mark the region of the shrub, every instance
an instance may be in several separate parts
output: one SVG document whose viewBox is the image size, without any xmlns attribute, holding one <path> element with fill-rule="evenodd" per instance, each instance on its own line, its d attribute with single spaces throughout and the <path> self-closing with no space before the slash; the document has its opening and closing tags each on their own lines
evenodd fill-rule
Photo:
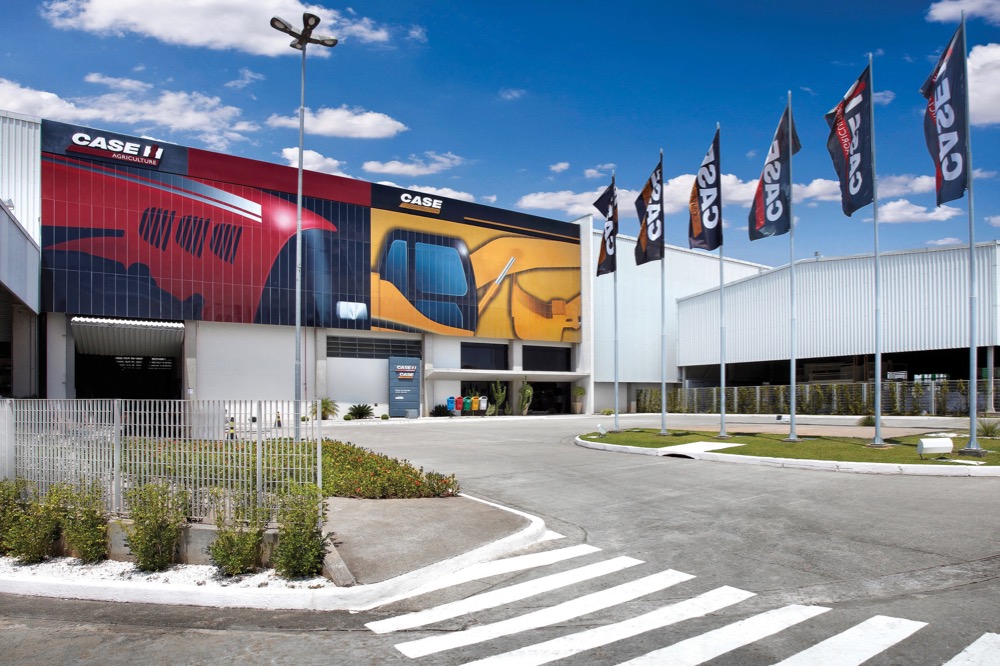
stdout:
<svg viewBox="0 0 1000 666">
<path fill-rule="evenodd" d="M 1000 420 L 988 419 L 977 419 L 977 432 L 979 436 L 990 438 L 995 438 L 1000 436 Z"/>
<path fill-rule="evenodd" d="M 459 493 L 459 485 L 454 475 L 443 475 L 417 468 L 407 461 L 402 461 L 343 442 L 326 440 L 323 445 L 323 491 L 326 496 L 355 497 L 373 499 L 435 497 L 450 496 Z"/>
<path fill-rule="evenodd" d="M 8 542 L 10 530 L 24 512 L 25 506 L 26 485 L 23 480 L 0 480 L 0 556 L 8 553 L 10 549 Z"/>
<path fill-rule="evenodd" d="M 614 414 L 614 410 L 607 408 L 600 410 L 601 415 L 609 416 Z"/>
<path fill-rule="evenodd" d="M 211 491 L 210 498 L 217 528 L 216 538 L 207 549 L 212 561 L 224 576 L 234 576 L 253 572 L 259 564 L 264 530 L 266 522 L 266 512 L 258 507 L 255 496 L 246 495 L 235 500 L 227 496 L 225 492 L 217 488 Z"/>
<path fill-rule="evenodd" d="M 490 385 L 490 392 L 493 399 L 492 403 L 496 405 L 494 412 L 498 414 L 502 413 L 502 409 L 505 401 L 506 400 L 507 388 L 506 384 L 497 379 L 494 383 Z"/>
<path fill-rule="evenodd" d="M 349 421 L 353 420 L 354 417 L 350 414 L 346 414 L 343 418 L 344 421 Z"/>
<path fill-rule="evenodd" d="M 126 543 L 136 560 L 136 567 L 143 571 L 162 571 L 172 563 L 186 518 L 190 494 L 187 490 L 172 488 L 165 482 L 144 484 L 126 491 L 125 498 L 130 510 L 132 525 L 125 527 Z"/>
<path fill-rule="evenodd" d="M 525 380 L 521 385 L 518 390 L 519 399 L 518 404 L 519 414 L 523 415 L 526 414 L 533 399 L 533 386 Z"/>
<path fill-rule="evenodd" d="M 107 525 L 108 519 L 105 509 L 102 486 L 96 481 L 89 486 L 81 486 L 69 492 L 63 518 L 62 527 L 67 547 L 76 553 L 78 558 L 87 564 L 106 559 L 108 550 L 107 535 Z"/>
<path fill-rule="evenodd" d="M 335 401 L 329 398 L 322 398 L 319 400 L 320 406 L 320 419 L 323 420 L 336 417 L 339 412 L 339 407 Z M 315 418 L 317 416 L 316 403 L 314 402 L 310 408 L 310 415 Z"/>
<path fill-rule="evenodd" d="M 67 495 L 70 491 L 69 487 L 61 484 L 52 485 L 45 495 L 41 496 L 33 489 L 23 512 L 16 519 L 9 530 L 6 540 L 10 552 L 19 562 L 27 564 L 40 562 L 51 556 L 54 545 L 59 536 L 60 526 Z"/>
<path fill-rule="evenodd" d="M 321 512 L 320 508 L 322 499 L 318 488 L 310 484 L 304 484 L 293 488 L 281 498 L 278 514 L 279 527 L 278 540 L 273 559 L 276 572 L 284 578 L 297 578 L 313 576 L 321 573 L 326 549 L 326 540 L 320 528 Z"/>
<path fill-rule="evenodd" d="M 389 420 L 390 417 L 389 416 L 387 413 L 383 413 L 380 418 L 382 419 L 380 420 Z"/>
<path fill-rule="evenodd" d="M 430 413 L 430 416 L 435 417 L 439 417 L 452 416 L 452 412 L 448 409 L 446 405 L 442 404 L 439 404 L 434 406 Z"/>
<path fill-rule="evenodd" d="M 349 407 L 348 415 L 355 419 L 367 419 L 372 417 L 374 412 L 372 406 L 367 404 L 356 404 Z"/>
<path fill-rule="evenodd" d="M 867 414 L 860 417 L 857 422 L 857 425 L 863 427 L 875 427 L 876 421 L 874 414 Z"/>
</svg>

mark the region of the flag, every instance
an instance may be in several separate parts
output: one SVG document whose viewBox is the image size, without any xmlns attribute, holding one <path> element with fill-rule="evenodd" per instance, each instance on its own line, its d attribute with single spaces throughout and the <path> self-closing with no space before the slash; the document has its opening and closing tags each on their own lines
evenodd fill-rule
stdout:
<svg viewBox="0 0 1000 666">
<path fill-rule="evenodd" d="M 719 147 L 720 134 L 718 129 L 709 150 L 701 165 L 692 187 L 689 205 L 689 247 L 713 251 L 723 244 L 721 182 L 721 167 Z"/>
<path fill-rule="evenodd" d="M 830 131 L 827 146 L 840 182 L 843 213 L 848 216 L 873 202 L 874 194 L 873 150 L 871 119 L 872 90 L 871 69 L 869 65 L 836 106 L 825 115 Z"/>
<path fill-rule="evenodd" d="M 792 185 L 790 175 L 790 159 L 801 147 L 791 114 L 790 106 L 786 107 L 771 144 L 752 204 L 748 225 L 749 237 L 751 241 L 770 236 L 782 235 L 789 232 L 792 221 L 791 214 Z M 792 140 L 789 147 L 789 135 Z"/>
<path fill-rule="evenodd" d="M 935 164 L 937 205 L 963 197 L 968 185 L 968 176 L 966 163 L 968 132 L 966 100 L 967 94 L 965 39 L 963 22 L 955 33 L 934 69 L 919 91 L 928 100 L 924 120 L 924 132 L 928 150 Z"/>
<path fill-rule="evenodd" d="M 598 276 L 609 273 L 614 273 L 616 269 L 616 239 L 618 231 L 618 212 L 617 193 L 613 174 L 611 183 L 601 196 L 593 204 L 606 219 L 603 236 L 603 240 L 600 250 L 597 273 Z"/>
<path fill-rule="evenodd" d="M 636 209 L 640 223 L 638 240 L 635 250 L 636 265 L 640 265 L 652 261 L 663 259 L 664 251 L 663 226 L 664 222 L 663 200 L 662 153 L 658 164 L 647 181 L 635 202 Z"/>
</svg>

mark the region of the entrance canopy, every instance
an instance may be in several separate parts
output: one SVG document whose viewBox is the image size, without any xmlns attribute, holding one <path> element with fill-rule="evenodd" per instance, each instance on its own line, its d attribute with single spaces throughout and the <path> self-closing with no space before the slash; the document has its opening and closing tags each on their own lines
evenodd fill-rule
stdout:
<svg viewBox="0 0 1000 666">
<path fill-rule="evenodd" d="M 84 354 L 112 356 L 163 357 L 181 357 L 184 337 L 184 324 L 180 322 L 164 322 L 83 317 L 73 317 L 71 323 L 77 351 Z"/>
</svg>

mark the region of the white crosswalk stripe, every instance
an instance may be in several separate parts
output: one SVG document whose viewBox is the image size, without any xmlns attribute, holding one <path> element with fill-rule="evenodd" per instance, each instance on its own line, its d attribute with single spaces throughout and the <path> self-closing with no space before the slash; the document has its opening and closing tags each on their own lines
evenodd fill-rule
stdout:
<svg viewBox="0 0 1000 666">
<path fill-rule="evenodd" d="M 817 664 L 829 664 L 839 666 L 849 666 L 863 663 L 924 627 L 927 623 L 883 616 L 875 616 L 849 629 L 817 644 L 781 662 L 779 666 L 813 666 Z"/>
<path fill-rule="evenodd" d="M 480 665 L 491 665 L 506 664 L 512 666 L 530 666 L 547 663 L 689 619 L 705 615 L 752 597 L 753 593 L 729 587 L 722 587 L 684 601 L 679 602 L 627 620 L 594 628 L 470 663 Z"/>
<path fill-rule="evenodd" d="M 829 611 L 828 607 L 791 605 L 762 613 L 715 630 L 710 631 L 623 663 L 632 666 L 655 666 L 663 664 L 674 666 L 694 666 L 778 632 L 789 627 Z"/>
<path fill-rule="evenodd" d="M 396 648 L 405 655 L 415 658 L 455 648 L 474 644 L 500 637 L 565 621 L 645 596 L 693 578 L 690 574 L 667 570 L 628 583 L 577 598 L 557 605 L 491 624 L 478 626 L 469 629 L 398 644 Z"/>
<path fill-rule="evenodd" d="M 944 666 L 994 666 L 1000 663 L 1000 634 L 986 633 L 955 657 L 947 662 Z"/>
<path fill-rule="evenodd" d="M 485 609 L 493 608 L 615 572 L 641 564 L 641 560 L 629 557 L 619 557 L 488 592 L 454 602 L 423 610 L 369 623 L 366 626 L 376 633 L 387 633 L 400 630 L 418 627 Z"/>
</svg>

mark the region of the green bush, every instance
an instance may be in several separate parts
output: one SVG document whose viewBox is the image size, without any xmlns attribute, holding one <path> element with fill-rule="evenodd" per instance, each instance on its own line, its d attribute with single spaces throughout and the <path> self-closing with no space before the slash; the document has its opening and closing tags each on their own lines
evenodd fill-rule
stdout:
<svg viewBox="0 0 1000 666">
<path fill-rule="evenodd" d="M 874 427 L 876 424 L 875 414 L 868 414 L 860 417 L 857 422 L 857 425 L 863 427 Z"/>
<path fill-rule="evenodd" d="M 452 412 L 448 409 L 446 405 L 442 404 L 439 404 L 434 406 L 430 413 L 430 416 L 435 417 L 445 417 L 452 416 Z"/>
<path fill-rule="evenodd" d="M 367 419 L 372 417 L 374 413 L 373 406 L 366 404 L 354 404 L 349 408 L 348 415 L 355 419 Z"/>
<path fill-rule="evenodd" d="M 255 496 L 248 495 L 238 498 L 229 498 L 223 490 L 216 488 L 211 491 L 210 499 L 217 527 L 216 538 L 207 549 L 212 561 L 224 576 L 235 576 L 253 572 L 259 566 L 264 529 L 266 522 L 266 512 L 258 507 Z"/>
<path fill-rule="evenodd" d="M 281 576 L 288 579 L 314 576 L 321 573 L 326 550 L 326 538 L 320 529 L 321 509 L 322 499 L 318 488 L 312 484 L 296 485 L 286 494 L 281 497 L 278 514 L 278 542 L 272 559 L 276 572 Z"/>
<path fill-rule="evenodd" d="M 0 480 L 0 555 L 7 554 L 10 550 L 8 543 L 9 534 L 11 529 L 25 511 L 27 486 L 23 480 L 17 479 L 15 480 Z"/>
<path fill-rule="evenodd" d="M 354 417 L 350 414 L 346 414 L 343 418 L 344 421 L 349 421 L 353 420 Z"/>
<path fill-rule="evenodd" d="M 69 491 L 63 514 L 62 529 L 67 547 L 75 553 L 79 559 L 86 563 L 91 563 L 106 559 L 108 550 L 107 533 L 108 517 L 105 510 L 103 491 L 101 485 L 95 481 L 89 486 L 83 486 Z"/>
<path fill-rule="evenodd" d="M 171 488 L 166 482 L 155 482 L 129 489 L 124 495 L 133 523 L 125 526 L 126 543 L 136 560 L 136 567 L 143 571 L 160 571 L 165 569 L 173 562 L 182 529 L 186 522 L 190 494 L 187 490 Z"/>
<path fill-rule="evenodd" d="M 60 526 L 67 495 L 70 491 L 69 487 L 62 484 L 52 485 L 44 496 L 40 496 L 33 488 L 23 512 L 18 515 L 8 531 L 6 541 L 10 554 L 20 562 L 26 564 L 41 562 L 52 555 L 54 545 L 59 536 Z"/>
<path fill-rule="evenodd" d="M 350 443 L 328 440 L 323 442 L 323 491 L 326 496 L 355 497 L 373 499 L 435 497 L 451 496 L 459 493 L 459 485 L 454 475 L 447 476 L 417 468 L 407 461 L 402 461 L 358 447 Z"/>
<path fill-rule="evenodd" d="M 1000 436 L 1000 420 L 990 419 L 977 419 L 977 435 L 988 438 L 995 438 Z"/>
</svg>

